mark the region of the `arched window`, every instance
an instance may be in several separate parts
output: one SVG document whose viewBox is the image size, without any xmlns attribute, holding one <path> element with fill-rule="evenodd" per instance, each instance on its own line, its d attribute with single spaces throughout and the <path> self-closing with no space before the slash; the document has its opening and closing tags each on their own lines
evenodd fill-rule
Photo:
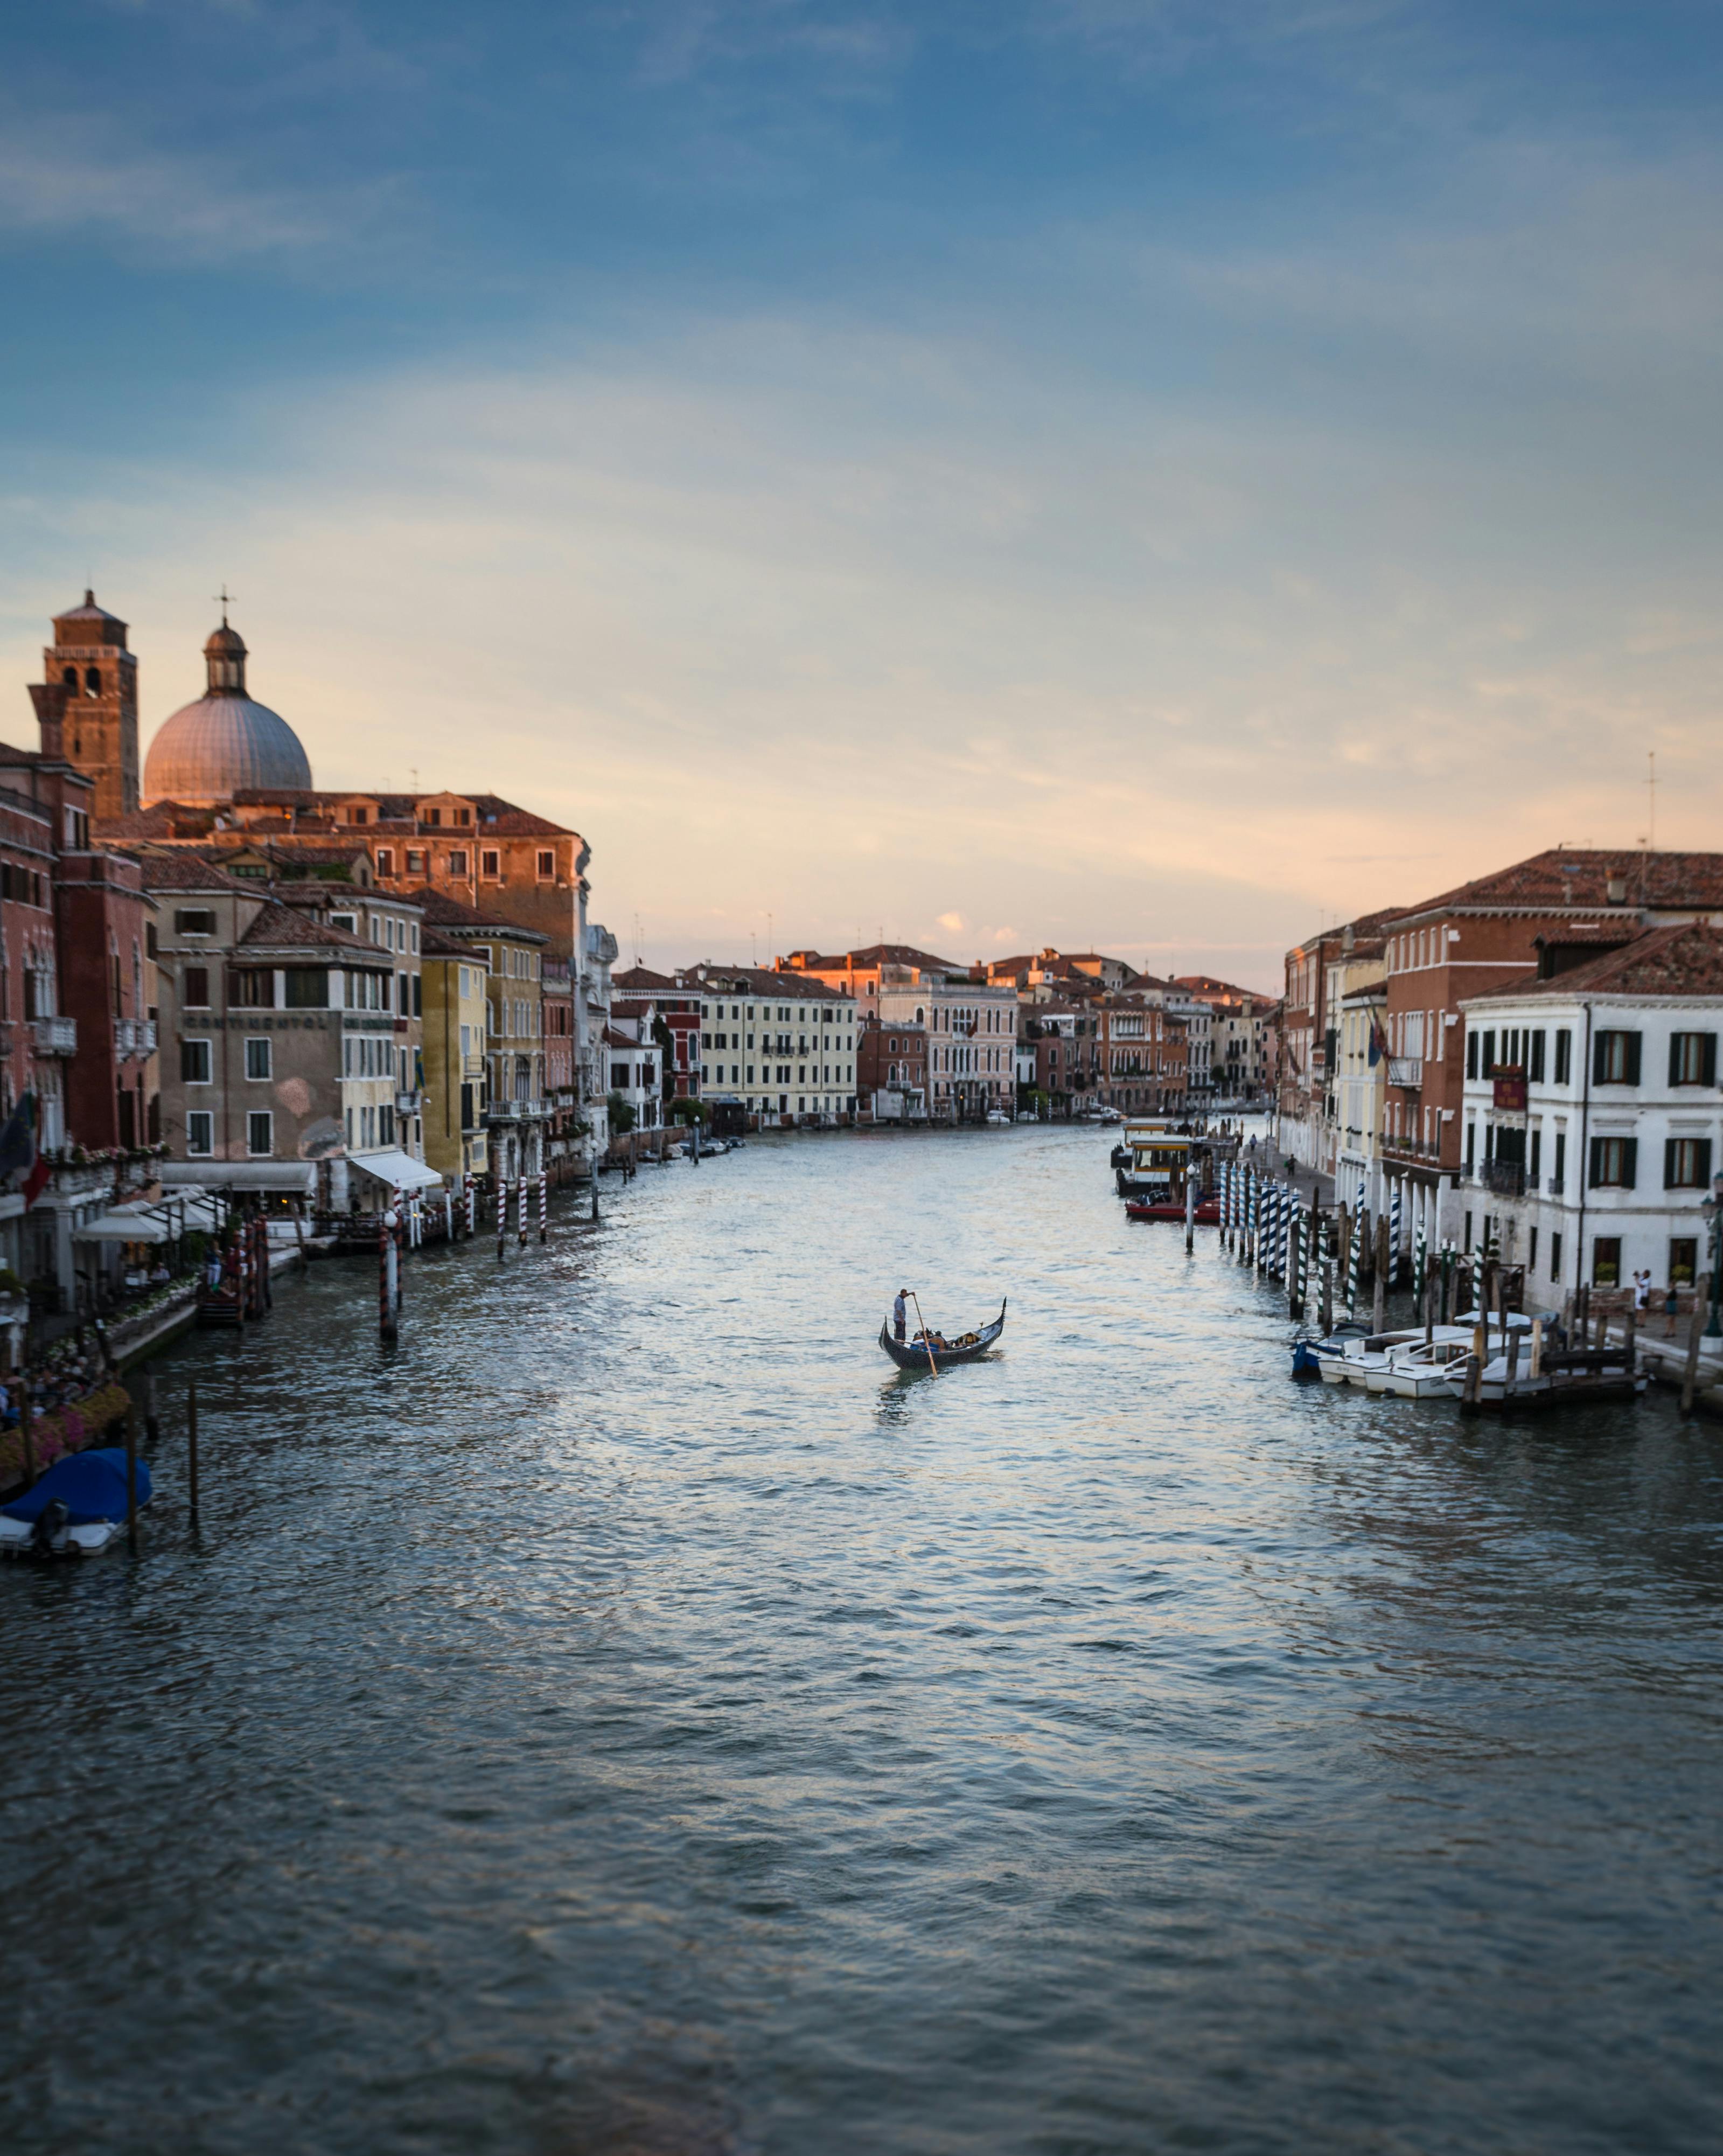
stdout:
<svg viewBox="0 0 1723 2156">
<path fill-rule="evenodd" d="M 86 693 L 92 697 L 98 696 L 101 693 L 102 681 L 100 669 L 93 665 L 86 670 L 85 679 Z"/>
<path fill-rule="evenodd" d="M 63 669 L 62 684 L 69 690 L 75 691 L 79 685 L 79 675 L 75 666 L 69 665 Z"/>
</svg>

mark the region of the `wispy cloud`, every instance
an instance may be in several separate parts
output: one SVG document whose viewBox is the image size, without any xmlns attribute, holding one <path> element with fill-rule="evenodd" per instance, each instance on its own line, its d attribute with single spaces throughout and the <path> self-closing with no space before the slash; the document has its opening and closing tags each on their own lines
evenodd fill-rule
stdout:
<svg viewBox="0 0 1723 2156">
<path fill-rule="evenodd" d="M 22 121 L 14 117 L 0 121 L 0 232 L 17 236 L 83 232 L 141 246 L 156 257 L 203 263 L 346 244 L 377 213 L 389 190 L 382 183 L 337 196 L 310 190 L 287 190 L 249 183 L 231 162 L 115 146 L 101 139 L 105 131 L 78 119 Z"/>
</svg>

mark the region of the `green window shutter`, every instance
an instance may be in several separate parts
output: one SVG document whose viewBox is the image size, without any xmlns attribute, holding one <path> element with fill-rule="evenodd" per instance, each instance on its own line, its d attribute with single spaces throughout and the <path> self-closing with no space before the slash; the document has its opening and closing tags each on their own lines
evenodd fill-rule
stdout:
<svg viewBox="0 0 1723 2156">
<path fill-rule="evenodd" d="M 1622 1142 L 1623 1163 L 1621 1181 L 1621 1187 L 1630 1190 L 1636 1187 L 1636 1176 L 1638 1138 L 1630 1138 Z M 1638 1035 L 1629 1036 L 1637 1047 Z"/>
<path fill-rule="evenodd" d="M 1717 1037 L 1715 1033 L 1708 1033 L 1702 1036 L 1702 1081 L 1707 1087 L 1716 1084 Z"/>
<path fill-rule="evenodd" d="M 1636 1086 L 1640 1083 L 1642 1035 L 1638 1031 L 1632 1031 L 1625 1034 L 1626 1059 L 1625 1081 L 1628 1085 Z"/>
<path fill-rule="evenodd" d="M 1600 1030 L 1594 1037 L 1592 1081 L 1595 1086 L 1608 1083 L 1608 1051 L 1609 1034 Z"/>
<path fill-rule="evenodd" d="M 1594 1137 L 1591 1140 L 1589 1172 L 1589 1182 L 1592 1188 L 1599 1187 L 1602 1173 L 1604 1152 L 1602 1139 Z"/>
<path fill-rule="evenodd" d="M 1669 1042 L 1668 1083 L 1673 1088 L 1682 1082 L 1682 1034 L 1672 1032 Z"/>
<path fill-rule="evenodd" d="M 1677 1141 L 1672 1138 L 1664 1140 L 1664 1186 L 1666 1190 L 1677 1188 Z"/>
<path fill-rule="evenodd" d="M 1701 1187 L 1709 1187 L 1711 1176 L 1711 1159 L 1712 1141 L 1708 1137 L 1698 1141 L 1696 1145 L 1698 1173 L 1697 1181 Z"/>
</svg>

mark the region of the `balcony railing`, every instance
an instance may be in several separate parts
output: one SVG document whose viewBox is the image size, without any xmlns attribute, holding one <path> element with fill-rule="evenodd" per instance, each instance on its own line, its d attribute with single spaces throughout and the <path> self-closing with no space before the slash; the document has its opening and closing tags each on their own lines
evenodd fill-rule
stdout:
<svg viewBox="0 0 1723 2156">
<path fill-rule="evenodd" d="M 1422 1058 L 1390 1058 L 1387 1065 L 1388 1084 L 1410 1090 L 1420 1090 L 1422 1081 Z"/>
<path fill-rule="evenodd" d="M 1526 1195 L 1526 1171 L 1523 1163 L 1491 1159 L 1482 1163 L 1478 1178 L 1485 1188 L 1495 1194 L 1517 1198 Z"/>
<path fill-rule="evenodd" d="M 397 1115 L 408 1117 L 419 1112 L 420 1097 L 417 1091 L 402 1091 L 397 1093 L 395 1105 Z"/>
<path fill-rule="evenodd" d="M 54 1016 L 33 1020 L 34 1052 L 39 1056 L 71 1056 L 76 1055 L 76 1020 L 69 1017 Z"/>
<path fill-rule="evenodd" d="M 1551 1196 L 1561 1196 L 1565 1192 L 1565 1178 L 1559 1176 L 1552 1176 L 1547 1179 L 1546 1185 L 1546 1194 Z"/>
<path fill-rule="evenodd" d="M 115 1021 L 115 1052 L 118 1059 L 146 1058 L 156 1051 L 157 1042 L 157 1028 L 155 1021 L 146 1019 L 131 1019 L 121 1018 Z"/>
</svg>

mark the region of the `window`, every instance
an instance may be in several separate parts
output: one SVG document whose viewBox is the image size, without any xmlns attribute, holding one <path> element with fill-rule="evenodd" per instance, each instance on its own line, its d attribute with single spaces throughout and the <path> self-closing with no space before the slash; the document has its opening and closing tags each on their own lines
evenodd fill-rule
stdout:
<svg viewBox="0 0 1723 2156">
<path fill-rule="evenodd" d="M 1474 1174 L 1475 1163 L 1475 1146 L 1477 1126 L 1474 1119 L 1468 1120 L 1465 1133 L 1464 1173 L 1469 1178 Z"/>
<path fill-rule="evenodd" d="M 394 874 L 394 853 L 392 848 L 379 848 L 375 855 L 376 872 L 379 877 L 392 878 Z"/>
<path fill-rule="evenodd" d="M 1467 1079 L 1477 1079 L 1479 1075 L 1479 1053 L 1480 1036 L 1469 1028 L 1467 1036 L 1466 1074 Z"/>
<path fill-rule="evenodd" d="M 1592 1188 L 1634 1188 L 1636 1181 L 1637 1139 L 1627 1137 L 1593 1137 L 1591 1145 L 1590 1183 Z"/>
<path fill-rule="evenodd" d="M 248 1114 L 247 1122 L 248 1154 L 252 1158 L 268 1157 L 273 1152 L 273 1114 L 269 1111 L 252 1111 Z"/>
<path fill-rule="evenodd" d="M 1528 1079 L 1530 1082 L 1541 1083 L 1546 1075 L 1546 1033 L 1541 1028 L 1529 1034 Z"/>
<path fill-rule="evenodd" d="M 1698 1243 L 1695 1238 L 1676 1238 L 1670 1240 L 1668 1278 L 1670 1286 L 1691 1286 L 1695 1280 L 1697 1265 Z"/>
<path fill-rule="evenodd" d="M 544 881 L 554 881 L 556 871 L 556 861 L 554 850 L 539 850 L 536 854 L 536 873 L 539 880 Z"/>
<path fill-rule="evenodd" d="M 190 1038 L 182 1040 L 181 1045 L 181 1079 L 184 1084 L 207 1084 L 212 1082 L 212 1042 L 208 1039 Z"/>
<path fill-rule="evenodd" d="M 245 1077 L 249 1081 L 268 1081 L 272 1076 L 272 1040 L 267 1037 L 248 1037 L 244 1042 Z"/>
<path fill-rule="evenodd" d="M 440 828 L 442 822 L 442 810 L 438 808 L 432 808 L 426 813 L 424 820 L 429 828 Z"/>
<path fill-rule="evenodd" d="M 351 934 L 357 934 L 357 915 L 350 911 L 335 911 L 330 916 L 331 927 Z"/>
<path fill-rule="evenodd" d="M 1715 1086 L 1716 1082 L 1716 1035 L 1713 1033 L 1684 1032 L 1672 1034 L 1670 1043 L 1669 1081 L 1671 1086 Z"/>
<path fill-rule="evenodd" d="M 405 853 L 405 870 L 408 875 L 423 875 L 425 871 L 426 855 L 423 850 L 408 849 Z"/>
<path fill-rule="evenodd" d="M 208 1157 L 213 1152 L 213 1116 L 211 1111 L 192 1111 L 187 1113 L 186 1121 L 187 1151 L 189 1157 Z"/>
<path fill-rule="evenodd" d="M 466 850 L 451 850 L 448 856 L 448 872 L 450 875 L 465 877 L 469 873 L 469 857 Z"/>
<path fill-rule="evenodd" d="M 1615 1287 L 1620 1284 L 1621 1264 L 1621 1239 L 1600 1237 L 1594 1240 L 1593 1253 L 1592 1284 L 1601 1287 Z"/>
<path fill-rule="evenodd" d="M 1598 1032 L 1594 1041 L 1592 1084 L 1638 1086 L 1640 1081 L 1640 1034 L 1636 1031 L 1608 1029 Z"/>
<path fill-rule="evenodd" d="M 368 809 L 363 807 L 356 806 L 350 808 L 349 813 L 350 824 L 354 826 L 365 826 L 368 822 Z"/>
<path fill-rule="evenodd" d="M 1550 1278 L 1552 1282 L 1559 1282 L 1561 1278 L 1562 1237 L 1559 1232 L 1553 1232 L 1551 1238 L 1550 1255 Z"/>
<path fill-rule="evenodd" d="M 290 1009 L 324 1009 L 329 1007 L 329 969 L 322 968 L 295 968 L 285 973 L 285 1006 Z"/>
<path fill-rule="evenodd" d="M 1664 1147 L 1664 1188 L 1704 1188 L 1710 1181 L 1711 1142 L 1709 1137 L 1667 1138 Z"/>
<path fill-rule="evenodd" d="M 1540 1178 L 1541 1162 L 1541 1127 L 1537 1127 L 1531 1129 L 1530 1139 L 1529 1177 L 1531 1183 L 1535 1186 Z"/>
<path fill-rule="evenodd" d="M 1534 1224 L 1528 1229 L 1528 1240 L 1526 1269 L 1528 1276 L 1536 1270 L 1537 1256 L 1538 1228 Z"/>
<path fill-rule="evenodd" d="M 1554 1083 L 1566 1086 L 1571 1082 L 1572 1050 L 1572 1036 L 1570 1029 L 1558 1029 L 1555 1034 L 1555 1055 Z"/>
<path fill-rule="evenodd" d="M 274 1009 L 275 1005 L 275 977 L 273 968 L 241 968 L 233 969 L 230 978 L 230 1001 L 241 1009 Z"/>
<path fill-rule="evenodd" d="M 483 879 L 488 880 L 500 880 L 500 856 L 499 850 L 486 849 L 480 851 L 480 873 Z"/>
<path fill-rule="evenodd" d="M 1565 1132 L 1559 1131 L 1555 1134 L 1552 1191 L 1558 1193 L 1561 1190 L 1565 1178 L 1565 1160 L 1567 1137 Z"/>
<path fill-rule="evenodd" d="M 187 967 L 182 973 L 182 1003 L 187 1008 L 206 1009 L 209 1007 L 209 973 L 208 968 L 201 967 Z"/>
<path fill-rule="evenodd" d="M 210 936 L 215 932 L 215 916 L 213 910 L 198 908 L 177 908 L 174 916 L 176 934 L 187 936 Z"/>
</svg>

